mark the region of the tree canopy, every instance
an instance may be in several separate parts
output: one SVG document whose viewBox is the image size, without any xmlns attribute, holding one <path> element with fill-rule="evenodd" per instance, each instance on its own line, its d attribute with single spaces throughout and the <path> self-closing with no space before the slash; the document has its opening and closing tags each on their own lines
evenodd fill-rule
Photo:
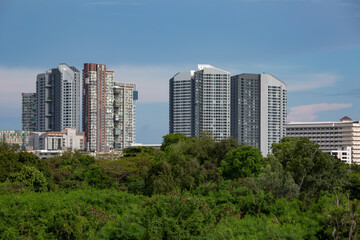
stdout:
<svg viewBox="0 0 360 240">
<path fill-rule="evenodd" d="M 70 152 L 44 160 L 4 143 L 0 144 L 0 239 L 358 239 L 360 231 L 360 210 L 359 205 L 360 167 L 348 166 L 332 156 L 321 151 L 318 146 L 307 139 L 297 138 L 285 138 L 272 146 L 272 152 L 264 158 L 258 149 L 250 146 L 239 145 L 233 138 L 217 141 L 206 131 L 200 138 L 190 138 L 180 134 L 170 134 L 165 136 L 161 150 L 145 147 L 126 148 L 123 155 L 111 160 L 96 158 L 81 152 Z"/>
<path fill-rule="evenodd" d="M 257 175 L 261 168 L 263 159 L 261 152 L 258 149 L 251 146 L 242 146 L 232 150 L 226 153 L 224 160 L 222 160 L 220 165 L 222 170 L 223 176 L 228 179 L 251 177 Z"/>
</svg>

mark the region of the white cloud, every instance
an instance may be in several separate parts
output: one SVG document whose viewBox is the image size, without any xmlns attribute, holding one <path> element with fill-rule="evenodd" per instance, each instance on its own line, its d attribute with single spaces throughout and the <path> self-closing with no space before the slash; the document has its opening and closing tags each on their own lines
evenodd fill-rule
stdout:
<svg viewBox="0 0 360 240">
<path fill-rule="evenodd" d="M 324 111 L 338 110 L 341 109 L 353 107 L 351 103 L 343 103 L 345 104 L 339 103 L 335 103 L 331 104 L 325 103 L 319 103 L 321 104 L 316 104 L 306 105 L 291 107 L 290 110 L 288 117 L 288 121 L 311 121 L 315 120 L 318 116 L 317 117 L 316 113 Z"/>
<path fill-rule="evenodd" d="M 135 83 L 139 92 L 139 102 L 168 102 L 169 94 L 169 79 L 175 75 L 181 69 L 169 66 L 141 66 L 121 65 L 116 66 L 108 66 L 108 69 L 115 70 L 115 82 L 126 82 Z"/>
<path fill-rule="evenodd" d="M 291 80 L 291 79 L 287 81 L 288 90 L 291 91 L 299 91 L 313 89 L 321 88 L 325 87 L 334 86 L 341 78 L 338 76 L 334 74 L 326 73 L 319 73 L 315 74 L 309 74 L 296 77 L 296 80 Z"/>
<path fill-rule="evenodd" d="M 21 112 L 21 92 L 35 92 L 36 86 L 36 75 L 44 71 L 39 69 L 23 68 L 14 68 L 0 67 L 0 106 L 1 110 L 18 108 Z"/>
</svg>

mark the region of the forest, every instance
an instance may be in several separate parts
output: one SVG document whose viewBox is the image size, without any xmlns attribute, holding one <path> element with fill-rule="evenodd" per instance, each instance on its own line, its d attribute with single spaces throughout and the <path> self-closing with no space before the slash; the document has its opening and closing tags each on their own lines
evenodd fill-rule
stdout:
<svg viewBox="0 0 360 240">
<path fill-rule="evenodd" d="M 163 137 L 163 141 L 160 151 L 147 147 L 133 147 L 125 149 L 123 155 L 114 160 L 98 159 L 79 151 L 65 153 L 48 159 L 41 159 L 30 153 L 19 151 L 17 146 L 0 143 L 0 239 L 198 239 L 360 239 L 360 168 L 356 165 L 346 165 L 338 159 L 320 150 L 318 145 L 305 138 L 284 138 L 278 143 L 272 145 L 272 153 L 264 158 L 258 149 L 251 146 L 239 145 L 236 140 L 231 138 L 216 142 L 210 133 L 204 132 L 200 138 L 190 138 L 180 134 L 169 134 Z"/>
</svg>

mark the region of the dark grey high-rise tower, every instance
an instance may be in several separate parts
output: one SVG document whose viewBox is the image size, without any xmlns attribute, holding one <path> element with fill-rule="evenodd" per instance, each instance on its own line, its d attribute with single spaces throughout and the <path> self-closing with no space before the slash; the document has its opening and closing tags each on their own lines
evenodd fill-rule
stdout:
<svg viewBox="0 0 360 240">
<path fill-rule="evenodd" d="M 36 88 L 37 102 L 37 131 L 61 131 L 65 128 L 74 128 L 80 131 L 80 86 L 80 72 L 75 67 L 71 67 L 65 64 L 60 64 L 59 67 L 50 70 L 37 76 Z"/>
<path fill-rule="evenodd" d="M 260 148 L 260 101 L 260 74 L 239 74 L 241 75 L 232 76 L 231 79 L 231 136 L 238 140 L 239 142 L 259 148 Z"/>
<path fill-rule="evenodd" d="M 198 71 L 193 71 L 176 74 L 170 81 L 170 100 L 169 117 L 170 133 L 182 133 L 188 136 L 199 136 L 202 131 L 207 130 L 212 132 L 214 137 L 220 140 L 230 137 L 230 73 L 213 67 L 209 65 L 198 65 Z"/>
<path fill-rule="evenodd" d="M 287 109 L 287 88 L 285 83 L 270 74 L 249 74 L 245 73 L 231 77 L 231 136 L 237 139 L 240 143 L 244 143 L 259 148 L 265 157 L 270 152 L 272 143 L 279 142 L 285 135 L 285 131 L 284 124 L 286 123 Z"/>
<path fill-rule="evenodd" d="M 22 130 L 25 131 L 36 131 L 36 93 L 22 93 Z"/>
<path fill-rule="evenodd" d="M 194 74 L 194 70 L 189 72 L 185 72 L 177 73 L 174 77 L 170 79 L 169 86 L 169 97 L 170 105 L 169 103 L 170 125 L 170 133 L 182 133 L 188 137 L 193 136 L 192 129 L 192 94 L 193 96 L 192 87 L 193 80 Z"/>
</svg>

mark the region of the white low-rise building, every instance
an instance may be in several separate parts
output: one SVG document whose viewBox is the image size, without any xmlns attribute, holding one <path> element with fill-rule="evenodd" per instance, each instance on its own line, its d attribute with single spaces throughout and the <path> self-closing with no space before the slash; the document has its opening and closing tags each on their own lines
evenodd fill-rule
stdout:
<svg viewBox="0 0 360 240">
<path fill-rule="evenodd" d="M 344 117 L 338 122 L 290 122 L 285 125 L 286 131 L 286 136 L 293 137 L 306 137 L 311 141 L 319 144 L 321 150 L 328 153 L 336 156 L 340 159 L 350 164 L 354 163 L 356 164 L 360 164 L 360 121 L 354 121 L 348 117 Z"/>
<path fill-rule="evenodd" d="M 33 150 L 46 150 L 50 151 L 57 150 L 64 150 L 68 149 L 79 150 L 83 150 L 85 146 L 85 136 L 83 132 L 77 132 L 76 129 L 69 128 L 65 128 L 63 132 L 32 132 L 29 138 L 29 146 L 33 148 Z"/>
</svg>

